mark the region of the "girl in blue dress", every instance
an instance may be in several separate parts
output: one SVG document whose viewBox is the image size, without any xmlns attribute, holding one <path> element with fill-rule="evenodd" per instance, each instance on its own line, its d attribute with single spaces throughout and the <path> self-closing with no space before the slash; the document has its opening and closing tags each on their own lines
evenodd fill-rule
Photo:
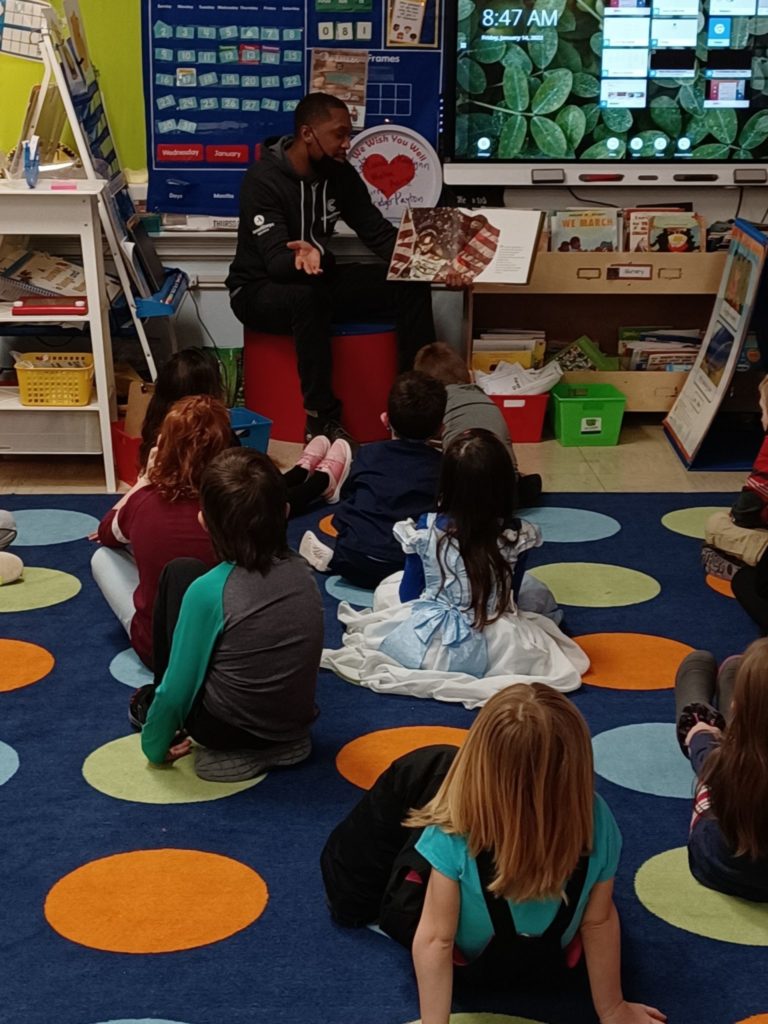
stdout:
<svg viewBox="0 0 768 1024">
<path fill-rule="evenodd" d="M 468 708 L 480 706 L 496 691 L 516 682 L 541 682 L 565 692 L 577 689 L 590 662 L 584 652 L 543 613 L 549 594 L 544 588 L 519 587 L 521 555 L 542 542 L 538 528 L 515 518 L 515 479 L 506 449 L 494 434 L 475 428 L 458 436 L 444 453 L 437 510 L 415 524 L 411 519 L 395 524 L 394 532 L 406 555 L 405 577 L 391 576 L 376 589 L 372 610 L 355 611 L 343 602 L 337 614 L 346 627 L 342 649 L 324 652 L 322 664 L 344 678 L 376 690 L 461 702 Z"/>
</svg>

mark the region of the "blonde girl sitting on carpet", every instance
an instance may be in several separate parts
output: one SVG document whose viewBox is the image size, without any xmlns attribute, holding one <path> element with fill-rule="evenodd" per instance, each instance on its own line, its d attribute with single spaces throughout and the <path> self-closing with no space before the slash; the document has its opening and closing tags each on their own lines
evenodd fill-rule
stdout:
<svg viewBox="0 0 768 1024">
<path fill-rule="evenodd" d="M 653 1024 L 667 1019 L 658 1009 L 624 1000 L 620 975 L 620 925 L 612 894 L 622 839 L 610 809 L 594 791 L 592 749 L 589 731 L 579 711 L 562 695 L 535 682 L 531 687 L 513 686 L 495 695 L 477 717 L 435 797 L 408 817 L 405 824 L 424 829 L 414 848 L 429 865 L 426 896 L 411 948 L 418 984 L 422 1024 L 449 1024 L 454 976 L 487 986 L 524 983 L 535 977 L 550 987 L 584 954 L 594 1007 L 601 1024 Z"/>
<path fill-rule="evenodd" d="M 496 691 L 516 682 L 541 682 L 565 692 L 577 689 L 590 662 L 582 650 L 540 611 L 524 610 L 514 596 L 519 589 L 522 604 L 544 610 L 554 603 L 546 587 L 520 585 L 520 561 L 527 550 L 541 544 L 539 528 L 515 518 L 515 472 L 502 441 L 487 430 L 473 429 L 460 434 L 444 452 L 436 513 L 395 524 L 394 533 L 406 554 L 406 568 L 401 587 L 398 573 L 382 582 L 375 592 L 373 609 L 357 612 L 342 602 L 338 614 L 346 629 L 341 650 L 324 651 L 322 664 L 342 677 L 377 690 L 461 702 L 468 708 L 480 706 Z"/>
</svg>

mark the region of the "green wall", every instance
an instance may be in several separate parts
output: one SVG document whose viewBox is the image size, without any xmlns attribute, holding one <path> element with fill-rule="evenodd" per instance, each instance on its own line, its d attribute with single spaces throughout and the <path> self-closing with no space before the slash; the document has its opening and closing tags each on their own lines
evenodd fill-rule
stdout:
<svg viewBox="0 0 768 1024">
<path fill-rule="evenodd" d="M 122 168 L 146 169 L 146 152 L 140 32 L 140 0 L 79 0 L 92 59 L 99 72 L 100 82 Z M 17 143 L 30 89 L 42 76 L 42 65 L 4 55 L 0 59 L 0 150 L 7 150 Z M 57 0 L 53 0 L 53 6 L 59 7 Z"/>
</svg>

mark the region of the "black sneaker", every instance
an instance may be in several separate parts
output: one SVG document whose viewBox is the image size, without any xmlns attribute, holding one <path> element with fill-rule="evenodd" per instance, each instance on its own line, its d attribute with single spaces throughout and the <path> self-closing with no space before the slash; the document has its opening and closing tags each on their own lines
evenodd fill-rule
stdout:
<svg viewBox="0 0 768 1024">
<path fill-rule="evenodd" d="M 325 418 L 307 415 L 306 419 L 305 434 L 306 443 L 316 436 L 325 436 L 332 442 L 339 439 L 347 441 L 354 451 L 359 447 L 359 443 L 349 434 L 339 421 L 332 418 Z"/>
<path fill-rule="evenodd" d="M 155 688 L 154 684 L 145 684 L 134 692 L 130 700 L 128 712 L 129 723 L 137 730 L 141 730 L 146 721 L 149 709 L 154 698 Z"/>
</svg>

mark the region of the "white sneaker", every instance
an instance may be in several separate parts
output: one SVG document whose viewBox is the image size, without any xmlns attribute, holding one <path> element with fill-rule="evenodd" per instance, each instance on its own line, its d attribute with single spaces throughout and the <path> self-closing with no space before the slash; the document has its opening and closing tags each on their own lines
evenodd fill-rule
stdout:
<svg viewBox="0 0 768 1024">
<path fill-rule="evenodd" d="M 320 572 L 326 572 L 334 553 L 333 549 L 322 543 L 311 531 L 307 531 L 303 536 L 299 548 L 299 553 L 307 562 L 312 567 Z"/>
</svg>

